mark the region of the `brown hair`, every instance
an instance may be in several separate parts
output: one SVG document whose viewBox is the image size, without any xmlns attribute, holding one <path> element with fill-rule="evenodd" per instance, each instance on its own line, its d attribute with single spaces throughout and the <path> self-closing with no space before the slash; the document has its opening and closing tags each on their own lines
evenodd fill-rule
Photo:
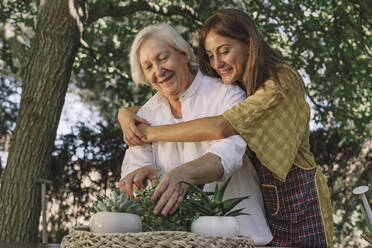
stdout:
<svg viewBox="0 0 372 248">
<path fill-rule="evenodd" d="M 236 9 L 224 9 L 218 11 L 206 20 L 201 30 L 199 42 L 199 62 L 200 70 L 205 74 L 214 77 L 219 77 L 216 71 L 211 67 L 208 56 L 205 50 L 205 40 L 209 31 L 213 29 L 217 34 L 235 39 L 248 44 L 248 51 L 249 57 L 246 63 L 242 82 L 239 82 L 242 87 L 246 90 L 248 96 L 253 94 L 270 78 L 274 80 L 280 89 L 280 82 L 278 76 L 278 70 L 277 65 L 286 63 L 279 54 L 272 49 L 263 39 L 253 20 L 245 13 Z"/>
</svg>

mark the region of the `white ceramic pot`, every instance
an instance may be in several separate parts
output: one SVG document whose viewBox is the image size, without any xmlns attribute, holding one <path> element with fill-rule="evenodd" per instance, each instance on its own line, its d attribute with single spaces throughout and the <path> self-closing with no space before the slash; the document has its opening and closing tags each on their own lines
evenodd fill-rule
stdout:
<svg viewBox="0 0 372 248">
<path fill-rule="evenodd" d="M 91 232 L 100 233 L 126 232 L 142 232 L 142 224 L 141 220 L 139 216 L 134 214 L 118 212 L 98 212 L 93 215 L 90 220 L 89 226 Z"/>
<path fill-rule="evenodd" d="M 233 237 L 239 235 L 239 225 L 235 217 L 229 216 L 201 216 L 192 223 L 191 227 L 191 231 L 195 233 L 211 236 Z"/>
</svg>

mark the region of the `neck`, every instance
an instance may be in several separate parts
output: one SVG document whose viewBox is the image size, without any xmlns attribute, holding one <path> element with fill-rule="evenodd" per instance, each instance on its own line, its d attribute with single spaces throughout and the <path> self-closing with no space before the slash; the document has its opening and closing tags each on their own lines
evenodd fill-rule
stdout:
<svg viewBox="0 0 372 248">
<path fill-rule="evenodd" d="M 183 118 L 182 113 L 182 106 L 181 102 L 179 98 L 188 88 L 192 83 L 195 77 L 195 75 L 194 75 L 190 72 L 187 76 L 185 87 L 180 94 L 173 98 L 168 98 L 168 102 L 170 106 L 172 114 L 176 119 L 180 119 Z"/>
<path fill-rule="evenodd" d="M 178 99 L 180 98 L 169 98 L 168 100 L 170 107 L 172 115 L 177 119 L 181 119 L 182 117 L 182 105 L 180 100 Z"/>
</svg>

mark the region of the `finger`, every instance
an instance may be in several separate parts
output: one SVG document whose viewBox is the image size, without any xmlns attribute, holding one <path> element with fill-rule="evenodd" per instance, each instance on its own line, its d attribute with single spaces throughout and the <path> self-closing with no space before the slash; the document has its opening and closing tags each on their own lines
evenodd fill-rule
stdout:
<svg viewBox="0 0 372 248">
<path fill-rule="evenodd" d="M 138 124 L 138 122 L 143 124 L 150 125 L 150 123 L 146 120 L 136 115 L 135 118 L 135 120 Z"/>
<path fill-rule="evenodd" d="M 187 192 L 189 186 L 184 184 L 179 184 L 180 188 L 180 193 L 176 203 L 174 207 L 173 206 L 173 210 L 172 208 L 169 213 L 172 214 L 176 211 L 178 207 L 183 200 Z"/>
<path fill-rule="evenodd" d="M 169 210 L 164 210 L 164 207 L 168 204 L 172 204 L 171 206 L 173 206 L 174 202 L 178 199 L 174 198 L 172 200 L 172 198 L 174 191 L 174 190 L 169 187 L 168 187 L 166 191 L 162 194 L 155 207 L 153 211 L 154 214 L 157 215 L 161 212 L 162 215 L 166 215 L 168 211 Z M 169 209 L 171 207 L 169 206 L 168 206 Z"/>
<path fill-rule="evenodd" d="M 128 130 L 128 134 L 127 136 L 126 134 L 127 138 L 131 144 L 138 145 L 143 145 L 145 144 L 133 130 L 130 130 L 130 133 Z M 134 128 L 138 130 L 136 127 Z"/>
<path fill-rule="evenodd" d="M 136 187 L 138 188 L 142 188 L 146 187 L 144 186 L 144 182 L 143 182 L 146 177 L 146 175 L 142 176 L 144 175 L 141 175 L 137 174 L 134 178 L 133 182 Z"/>
<path fill-rule="evenodd" d="M 123 194 L 125 191 L 123 183 L 123 180 L 120 180 L 118 183 L 118 187 L 122 192 L 123 190 Z"/>
<path fill-rule="evenodd" d="M 183 200 L 184 196 L 179 196 L 176 203 L 173 208 L 174 209 L 172 209 L 168 212 L 171 214 L 175 213 L 178 207 Z"/>
<path fill-rule="evenodd" d="M 133 183 L 131 182 L 125 182 L 125 185 L 126 193 L 130 198 L 134 199 L 133 190 Z"/>
<path fill-rule="evenodd" d="M 158 200 L 160 196 L 164 193 L 167 188 L 169 183 L 167 182 L 169 181 L 161 180 L 159 184 L 156 188 L 152 197 L 152 201 L 154 202 Z"/>
<path fill-rule="evenodd" d="M 162 216 L 166 216 L 170 211 L 171 209 L 172 211 L 174 207 L 175 208 L 177 209 L 178 206 L 176 206 L 178 202 L 179 195 L 175 190 L 171 196 L 165 203 L 163 208 L 162 209 L 161 214 Z"/>
<path fill-rule="evenodd" d="M 136 136 L 125 135 L 124 138 L 125 143 L 129 146 L 133 146 L 142 145 L 140 144 L 141 142 L 144 143 L 139 139 L 138 138 L 134 138 L 134 139 L 132 138 Z M 137 139 L 137 141 L 135 140 Z"/>
<path fill-rule="evenodd" d="M 125 143 L 130 147 L 136 146 L 136 144 L 132 143 L 129 139 L 125 138 Z"/>
<path fill-rule="evenodd" d="M 138 139 L 143 143 L 143 141 L 141 141 L 146 139 L 146 138 L 137 127 L 136 125 L 132 125 L 130 130 L 131 130 L 133 138 Z"/>
</svg>

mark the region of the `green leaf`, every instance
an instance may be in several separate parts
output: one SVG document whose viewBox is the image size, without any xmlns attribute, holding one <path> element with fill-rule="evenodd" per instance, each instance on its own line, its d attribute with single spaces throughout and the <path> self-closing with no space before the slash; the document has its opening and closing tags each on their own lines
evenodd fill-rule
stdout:
<svg viewBox="0 0 372 248">
<path fill-rule="evenodd" d="M 234 216 L 245 215 L 249 215 L 251 214 L 245 213 L 240 212 L 245 208 L 241 208 L 236 210 L 226 213 L 228 214 L 224 214 L 227 216 Z"/>
<path fill-rule="evenodd" d="M 217 199 L 217 196 L 216 192 L 220 191 L 219 190 L 219 186 L 218 183 L 216 183 L 215 190 L 214 189 L 214 194 L 213 201 L 217 201 L 216 197 Z"/>
<path fill-rule="evenodd" d="M 214 201 L 218 202 L 218 203 L 222 201 L 225 191 L 232 177 L 231 175 L 227 180 L 225 180 L 220 189 L 216 191 L 215 192 L 214 197 Z"/>
<path fill-rule="evenodd" d="M 228 212 L 243 200 L 249 198 L 249 196 L 244 196 L 246 197 L 242 197 L 230 199 L 226 200 L 221 203 L 222 205 L 222 209 L 224 213 L 227 213 Z"/>
<path fill-rule="evenodd" d="M 212 202 L 205 192 L 201 189 L 195 185 L 191 184 L 187 182 L 182 182 L 180 183 L 184 183 L 190 186 L 190 188 L 198 193 L 201 197 L 201 198 L 207 205 L 211 206 L 212 204 Z"/>
</svg>

